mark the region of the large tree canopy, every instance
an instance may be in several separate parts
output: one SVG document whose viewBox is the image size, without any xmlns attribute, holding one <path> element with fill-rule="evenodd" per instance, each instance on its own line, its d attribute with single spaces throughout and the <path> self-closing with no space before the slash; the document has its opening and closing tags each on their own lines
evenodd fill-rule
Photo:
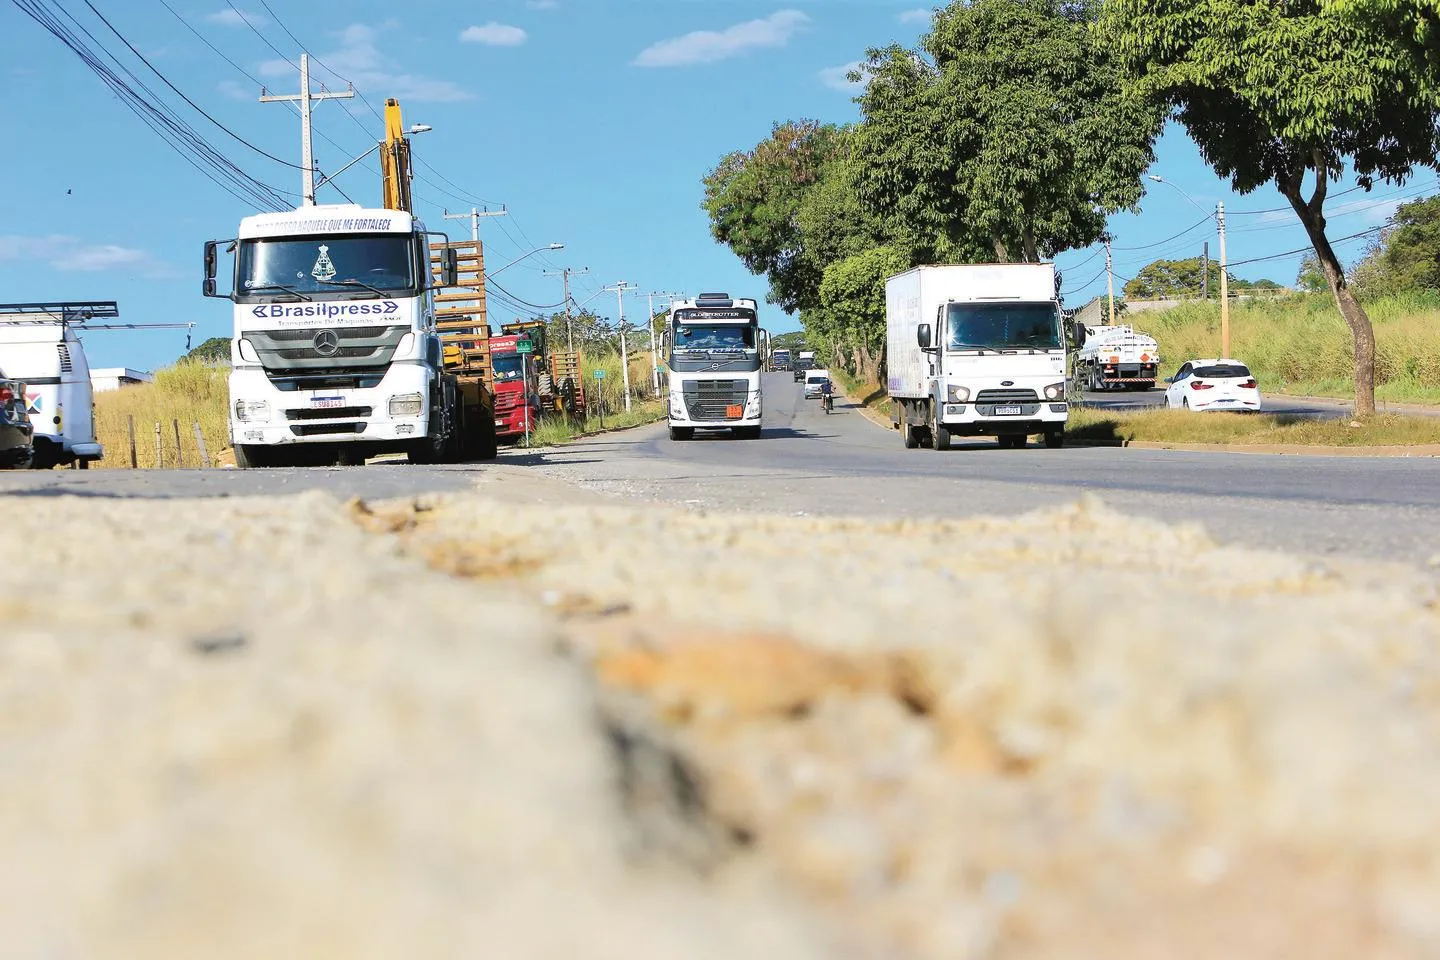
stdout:
<svg viewBox="0 0 1440 960">
<path fill-rule="evenodd" d="M 897 216 L 926 235 L 935 236 L 952 259 L 1037 260 L 1067 249 L 1089 245 L 1105 232 L 1105 213 L 1133 207 L 1142 195 L 1141 176 L 1152 160 L 1163 111 L 1123 90 L 1118 71 L 1094 25 L 1094 4 L 1056 0 L 957 0 L 939 12 L 918 53 L 896 46 L 872 51 L 865 68 L 870 83 L 859 99 L 865 119 L 855 133 L 856 184 L 860 200 L 878 216 Z"/>
<path fill-rule="evenodd" d="M 1328 186 L 1350 164 L 1365 186 L 1379 179 L 1402 181 L 1416 164 L 1434 164 L 1436 145 L 1436 109 L 1426 80 L 1416 72 L 1414 52 L 1365 20 L 1309 0 L 1108 0 L 1102 25 L 1112 37 L 1136 93 L 1173 108 L 1209 163 L 1242 194 L 1271 183 L 1286 197 L 1305 228 L 1355 344 L 1356 415 L 1374 414 L 1374 337 L 1369 318 L 1354 297 L 1326 233 L 1324 207 Z"/>
</svg>

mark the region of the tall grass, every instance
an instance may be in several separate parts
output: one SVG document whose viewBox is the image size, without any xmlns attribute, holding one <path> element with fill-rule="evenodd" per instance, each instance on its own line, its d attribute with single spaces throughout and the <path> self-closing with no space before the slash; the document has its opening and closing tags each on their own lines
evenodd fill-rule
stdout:
<svg viewBox="0 0 1440 960">
<path fill-rule="evenodd" d="M 1353 340 L 1329 294 L 1296 294 L 1272 300 L 1233 302 L 1231 308 L 1231 355 L 1247 363 L 1260 379 L 1262 390 L 1345 397 L 1353 395 Z M 1377 345 L 1377 397 L 1392 401 L 1415 400 L 1440 401 L 1440 297 L 1416 293 L 1383 298 L 1365 305 L 1375 329 Z M 1127 317 L 1126 321 L 1158 339 L 1169 373 L 1185 360 L 1217 356 L 1220 351 L 1219 304 L 1195 302 L 1164 312 L 1142 313 Z"/>
<path fill-rule="evenodd" d="M 1354 426 L 1349 419 L 1319 419 L 1301 416 L 1165 410 L 1131 412 L 1073 408 L 1065 433 L 1073 439 L 1096 442 L 1145 441 L 1160 442 L 1298 446 L 1407 446 L 1440 444 L 1440 418 L 1429 416 L 1382 415 Z"/>
<path fill-rule="evenodd" d="M 228 370 L 194 362 L 183 362 L 156 372 L 153 384 L 132 385 L 94 395 L 96 437 L 104 447 L 104 458 L 94 465 L 98 468 L 129 468 L 129 420 L 133 417 L 139 468 L 178 466 L 197 467 L 201 462 L 192 424 L 198 423 L 213 464 L 229 446 L 227 407 L 228 399 L 227 378 Z M 161 464 L 156 463 L 155 425 L 161 424 Z M 180 446 L 177 452 L 173 423 L 180 421 Z"/>
<path fill-rule="evenodd" d="M 587 407 L 602 403 L 604 411 L 607 415 L 624 409 L 624 381 L 619 352 L 601 352 L 589 352 L 582 354 L 581 364 L 586 383 Z M 650 355 L 648 351 L 633 351 L 629 358 L 629 378 L 632 403 L 637 399 L 653 397 Z M 605 373 L 604 379 L 596 380 L 595 373 L 598 369 Z"/>
</svg>

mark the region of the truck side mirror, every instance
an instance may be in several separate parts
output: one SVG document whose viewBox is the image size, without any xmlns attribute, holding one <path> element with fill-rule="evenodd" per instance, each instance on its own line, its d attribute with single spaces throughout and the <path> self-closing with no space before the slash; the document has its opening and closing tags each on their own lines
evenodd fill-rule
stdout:
<svg viewBox="0 0 1440 960">
<path fill-rule="evenodd" d="M 217 245 L 216 241 L 207 241 L 204 245 L 204 270 L 203 295 L 207 297 L 216 297 Z"/>
<path fill-rule="evenodd" d="M 932 329 L 930 324 L 926 323 L 918 324 L 917 331 L 917 341 L 918 345 L 922 350 L 926 350 L 931 347 L 932 339 Z"/>
<path fill-rule="evenodd" d="M 1083 323 L 1076 320 L 1073 324 L 1073 338 L 1077 347 L 1083 346 L 1086 340 L 1087 332 Z"/>
<path fill-rule="evenodd" d="M 453 248 L 447 247 L 443 250 L 442 258 L 440 286 L 445 287 L 453 287 L 458 286 L 458 252 Z"/>
</svg>

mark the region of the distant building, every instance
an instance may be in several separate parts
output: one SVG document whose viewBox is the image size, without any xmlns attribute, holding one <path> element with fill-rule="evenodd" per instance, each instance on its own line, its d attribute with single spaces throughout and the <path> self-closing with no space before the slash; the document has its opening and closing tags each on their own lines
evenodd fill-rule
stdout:
<svg viewBox="0 0 1440 960">
<path fill-rule="evenodd" d="M 113 391 L 125 386 L 149 383 L 153 383 L 154 379 L 153 374 L 124 367 L 114 368 L 92 369 L 90 375 L 93 391 L 97 392 Z"/>
</svg>

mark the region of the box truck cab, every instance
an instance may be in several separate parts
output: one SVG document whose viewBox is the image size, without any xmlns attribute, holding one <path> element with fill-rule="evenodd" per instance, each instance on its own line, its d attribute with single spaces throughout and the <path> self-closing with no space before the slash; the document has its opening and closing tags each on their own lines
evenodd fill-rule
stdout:
<svg viewBox="0 0 1440 960">
<path fill-rule="evenodd" d="M 0 306 L 0 366 L 10 380 L 25 383 L 24 406 L 34 431 L 32 467 L 42 469 L 71 464 L 82 470 L 103 456 L 102 446 L 96 439 L 93 412 L 93 395 L 88 362 L 80 338 L 63 311 L 12 313 Z"/>
<path fill-rule="evenodd" d="M 886 280 L 888 392 L 892 399 L 892 422 L 910 449 L 927 443 L 937 450 L 949 449 L 952 436 L 996 436 L 1002 447 L 1024 447 L 1029 434 L 1042 434 L 1048 447 L 1061 447 L 1068 410 L 1066 395 L 1067 360 L 1054 264 L 925 265 Z"/>
</svg>

